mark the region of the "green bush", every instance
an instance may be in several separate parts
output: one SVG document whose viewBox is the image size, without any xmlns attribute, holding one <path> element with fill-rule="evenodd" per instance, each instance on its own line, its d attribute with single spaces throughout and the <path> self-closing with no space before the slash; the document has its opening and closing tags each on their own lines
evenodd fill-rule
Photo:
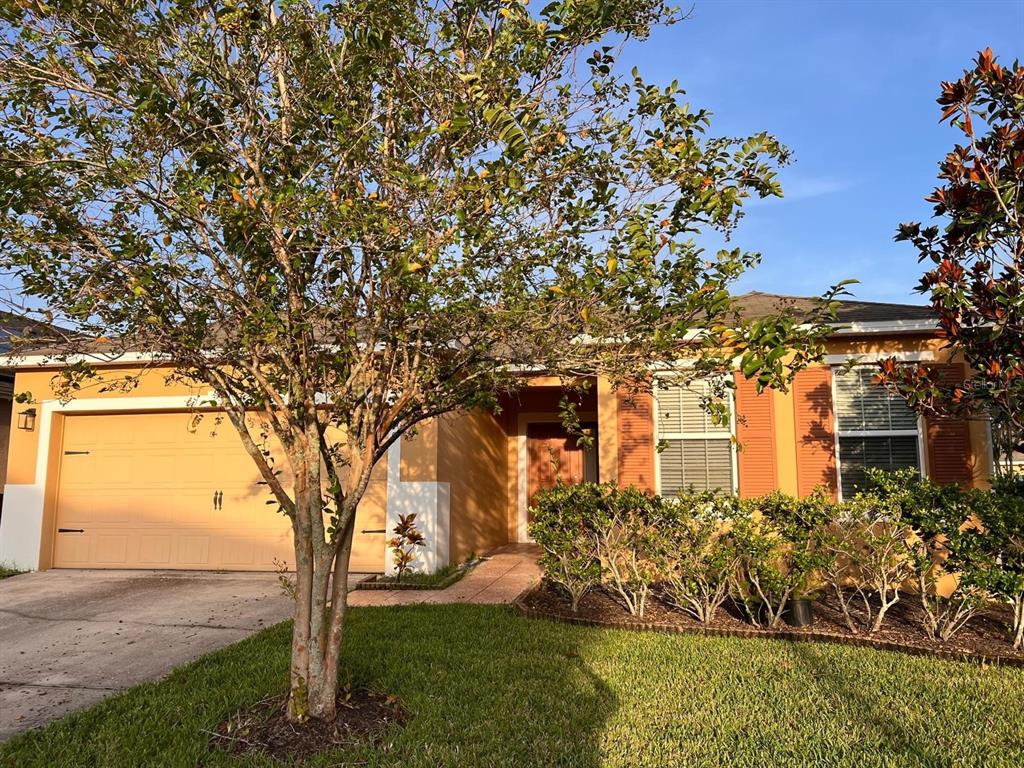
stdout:
<svg viewBox="0 0 1024 768">
<path fill-rule="evenodd" d="M 547 580 L 564 591 L 569 598 L 572 611 L 577 611 L 580 600 L 601 582 L 601 571 L 596 532 L 606 526 L 609 513 L 608 496 L 616 491 L 613 486 L 592 484 L 569 485 L 561 483 L 538 494 L 531 512 L 530 534 L 543 551 L 540 563 Z"/>
<path fill-rule="evenodd" d="M 995 598 L 1013 607 L 1011 638 L 1018 649 L 1024 642 L 1024 498 L 1014 487 L 989 492 L 938 486 L 910 471 L 869 472 L 870 487 L 844 503 L 833 502 L 821 489 L 801 500 L 778 492 L 742 501 L 730 496 L 689 492 L 670 500 L 610 484 L 559 485 L 538 495 L 532 512 L 531 534 L 543 550 L 542 561 L 546 579 L 567 594 L 574 612 L 583 596 L 600 584 L 634 616 L 643 616 L 653 587 L 661 585 L 660 598 L 699 621 L 710 622 L 729 596 L 743 605 L 754 624 L 777 627 L 791 599 L 810 597 L 824 587 L 834 592 L 850 632 L 878 633 L 890 609 L 898 603 L 908 582 L 914 583 L 929 636 L 942 641 L 950 639 Z"/>
<path fill-rule="evenodd" d="M 674 500 L 665 502 L 665 528 L 661 570 L 664 581 L 664 596 L 667 602 L 703 623 L 711 622 L 727 598 L 739 563 L 739 557 L 732 531 L 733 520 L 738 510 L 737 500 L 710 492 L 684 494 Z"/>
<path fill-rule="evenodd" d="M 1008 490 L 996 484 L 991 494 L 976 494 L 973 510 L 985 532 L 983 540 L 992 562 L 988 586 L 997 598 L 1008 604 L 1012 610 L 1011 633 L 1013 647 L 1017 649 L 1024 647 L 1024 494 L 1017 493 L 1015 487 Z"/>
<path fill-rule="evenodd" d="M 820 492 L 801 500 L 779 492 L 741 502 L 742 514 L 735 519 L 734 536 L 739 557 L 739 566 L 733 581 L 735 597 L 744 604 L 749 618 L 756 624 L 774 627 L 779 624 L 791 599 L 808 597 L 816 590 L 818 573 L 826 566 L 827 553 L 817 547 L 814 533 L 827 517 L 828 501 Z"/>
<path fill-rule="evenodd" d="M 609 514 L 605 525 L 596 529 L 597 549 L 604 581 L 631 614 L 640 617 L 644 615 L 651 586 L 661 578 L 661 556 L 665 546 L 665 507 L 660 497 L 651 496 L 633 486 L 612 491 L 607 497 Z"/>
<path fill-rule="evenodd" d="M 1019 498 L 1024 498 L 1024 473 L 1018 471 L 1013 474 L 1002 472 L 997 474 L 992 481 L 992 491 L 996 494 L 1002 496 L 1007 496 Z"/>
<path fill-rule="evenodd" d="M 987 502 L 982 491 L 963 491 L 956 485 L 941 486 L 919 476 L 914 469 L 887 472 L 868 470 L 869 492 L 876 496 L 913 529 L 910 549 L 919 600 L 923 611 L 923 626 L 931 638 L 947 642 L 992 600 L 990 585 L 994 561 L 993 554 L 981 527 L 973 517 L 973 508 Z M 943 588 L 943 582 L 951 582 L 951 590 Z"/>
<path fill-rule="evenodd" d="M 822 572 L 826 584 L 836 597 L 848 628 L 855 634 L 865 631 L 872 635 L 881 629 L 887 612 L 900 601 L 902 586 L 915 575 L 912 545 L 914 538 L 912 530 L 900 519 L 898 509 L 871 493 L 861 493 L 850 501 L 834 505 L 828 520 L 817 530 L 818 546 L 827 555 Z M 853 605 L 860 607 L 861 618 L 859 622 L 854 617 Z"/>
</svg>

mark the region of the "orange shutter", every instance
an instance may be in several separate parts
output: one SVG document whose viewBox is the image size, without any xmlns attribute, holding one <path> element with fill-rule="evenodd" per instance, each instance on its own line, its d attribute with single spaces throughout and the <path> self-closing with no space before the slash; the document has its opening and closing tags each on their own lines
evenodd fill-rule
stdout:
<svg viewBox="0 0 1024 768">
<path fill-rule="evenodd" d="M 967 420 L 946 418 L 928 415 L 926 420 L 927 468 L 929 478 L 939 484 L 956 484 L 970 486 L 972 478 L 972 456 L 969 427 Z M 965 378 L 964 366 L 958 363 L 939 366 L 942 383 L 947 386 L 962 384 Z"/>
<path fill-rule="evenodd" d="M 792 385 L 794 398 L 798 493 L 801 497 L 809 494 L 816 486 L 823 485 L 836 497 L 838 488 L 835 457 L 834 414 L 832 399 L 831 368 L 818 366 L 805 369 L 797 374 Z"/>
<path fill-rule="evenodd" d="M 631 400 L 625 392 L 618 392 L 618 429 L 619 455 L 618 482 L 620 486 L 632 485 L 651 493 L 655 492 L 653 416 L 653 399 L 649 393 L 637 393 Z"/>
<path fill-rule="evenodd" d="M 739 491 L 741 497 L 747 498 L 766 494 L 778 489 L 773 398 L 770 389 L 758 395 L 755 379 L 748 379 L 738 372 L 735 374 L 736 394 L 736 424 L 739 447 L 738 455 Z"/>
</svg>

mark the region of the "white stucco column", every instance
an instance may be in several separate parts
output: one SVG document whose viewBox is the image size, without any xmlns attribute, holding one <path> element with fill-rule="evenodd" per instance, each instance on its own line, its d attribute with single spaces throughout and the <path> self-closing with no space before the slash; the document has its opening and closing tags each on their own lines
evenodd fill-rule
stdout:
<svg viewBox="0 0 1024 768">
<path fill-rule="evenodd" d="M 385 543 L 385 573 L 393 576 L 395 569 L 391 550 L 386 543 L 392 536 L 400 516 L 415 513 L 415 523 L 426 539 L 426 546 L 419 549 L 413 567 L 416 572 L 432 573 L 449 564 L 450 510 L 450 488 L 447 482 L 422 481 L 402 482 L 401 477 L 401 441 L 397 441 L 389 448 L 388 457 L 386 525 Z"/>
</svg>

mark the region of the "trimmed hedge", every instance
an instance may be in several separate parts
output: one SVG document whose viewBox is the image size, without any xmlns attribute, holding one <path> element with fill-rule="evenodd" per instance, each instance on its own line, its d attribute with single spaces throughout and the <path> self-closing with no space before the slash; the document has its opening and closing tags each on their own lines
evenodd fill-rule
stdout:
<svg viewBox="0 0 1024 768">
<path fill-rule="evenodd" d="M 558 485 L 539 494 L 532 512 L 531 534 L 543 551 L 541 562 L 547 580 L 565 592 L 574 612 L 587 592 L 601 586 L 635 616 L 642 617 L 655 585 L 662 600 L 702 622 L 711 622 L 720 606 L 729 598 L 742 605 L 751 623 L 777 627 L 791 600 L 829 589 L 836 595 L 851 633 L 875 634 L 883 625 L 887 611 L 904 598 L 910 585 L 923 610 L 925 631 L 936 640 L 947 641 L 993 600 L 1006 602 L 1014 609 L 1010 638 L 1017 649 L 1024 643 L 1024 497 L 1017 483 L 988 492 L 936 485 L 910 471 L 870 472 L 870 486 L 847 502 L 834 502 L 821 490 L 801 500 L 779 492 L 747 500 L 708 492 L 687 492 L 671 499 L 609 484 Z"/>
</svg>

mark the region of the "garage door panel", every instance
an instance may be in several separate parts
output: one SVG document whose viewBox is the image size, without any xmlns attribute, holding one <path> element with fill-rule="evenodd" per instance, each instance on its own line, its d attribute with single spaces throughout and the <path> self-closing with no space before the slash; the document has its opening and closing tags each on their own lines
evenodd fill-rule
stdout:
<svg viewBox="0 0 1024 768">
<path fill-rule="evenodd" d="M 139 536 L 138 562 L 149 567 L 160 568 L 169 567 L 172 561 L 171 555 L 174 542 L 174 533 L 166 532 L 142 533 Z"/>
<path fill-rule="evenodd" d="M 169 488 L 173 487 L 180 482 L 180 457 L 176 456 L 172 448 L 168 447 L 160 450 L 137 451 L 132 454 L 130 471 L 125 477 L 112 478 L 117 482 L 124 482 L 133 487 L 158 488 L 162 487 Z"/>
<path fill-rule="evenodd" d="M 386 480 L 376 479 L 368 485 L 362 501 L 357 511 L 350 568 L 356 571 L 376 571 L 382 569 L 382 560 L 386 535 L 383 531 L 386 526 Z"/>
<path fill-rule="evenodd" d="M 217 512 L 217 518 L 225 524 L 231 524 L 247 522 L 251 525 L 254 519 L 261 525 L 268 525 L 268 521 L 287 520 L 284 516 L 278 513 L 278 505 L 265 485 L 259 485 L 255 482 L 230 485 L 221 481 L 219 489 L 223 494 L 221 508 Z"/>
<path fill-rule="evenodd" d="M 57 533 L 54 546 L 54 564 L 59 567 L 155 568 L 273 570 L 275 559 L 293 568 L 294 556 L 290 520 L 269 503 L 272 496 L 230 425 L 213 430 L 207 421 L 190 430 L 191 416 L 185 413 L 145 414 L 70 415 L 64 419 L 64 442 L 57 498 L 57 528 L 83 529 L 84 533 Z M 352 569 L 379 571 L 383 566 L 387 471 L 382 467 L 377 470 L 357 513 Z"/>
<path fill-rule="evenodd" d="M 128 545 L 129 537 L 127 533 L 101 533 L 92 537 L 93 552 L 91 557 L 98 565 L 117 566 L 124 566 L 128 561 Z"/>
<path fill-rule="evenodd" d="M 210 567 L 211 563 L 210 553 L 211 545 L 211 536 L 202 534 L 178 534 L 177 538 L 176 558 L 174 562 L 175 567 L 200 569 Z"/>
<path fill-rule="evenodd" d="M 230 468 L 224 466 L 223 456 L 218 455 L 231 448 L 225 447 L 221 452 L 212 448 L 199 449 L 186 447 L 178 454 L 171 454 L 170 459 L 172 468 L 173 482 L 180 485 L 201 485 L 205 487 L 214 486 L 217 482 L 236 475 Z M 248 474 L 253 474 L 254 467 L 250 467 Z"/>
<path fill-rule="evenodd" d="M 90 535 L 81 533 L 58 533 L 55 542 L 54 560 L 56 565 L 62 565 L 66 567 L 86 567 L 90 565 Z"/>
<path fill-rule="evenodd" d="M 60 516 L 63 525 L 73 523 L 75 528 L 88 524 L 93 528 L 128 527 L 209 526 L 214 513 L 213 508 L 212 492 L 184 492 L 175 494 L 163 490 L 142 488 L 130 489 L 108 489 L 100 493 L 82 488 L 62 491 L 60 498 Z"/>
</svg>

